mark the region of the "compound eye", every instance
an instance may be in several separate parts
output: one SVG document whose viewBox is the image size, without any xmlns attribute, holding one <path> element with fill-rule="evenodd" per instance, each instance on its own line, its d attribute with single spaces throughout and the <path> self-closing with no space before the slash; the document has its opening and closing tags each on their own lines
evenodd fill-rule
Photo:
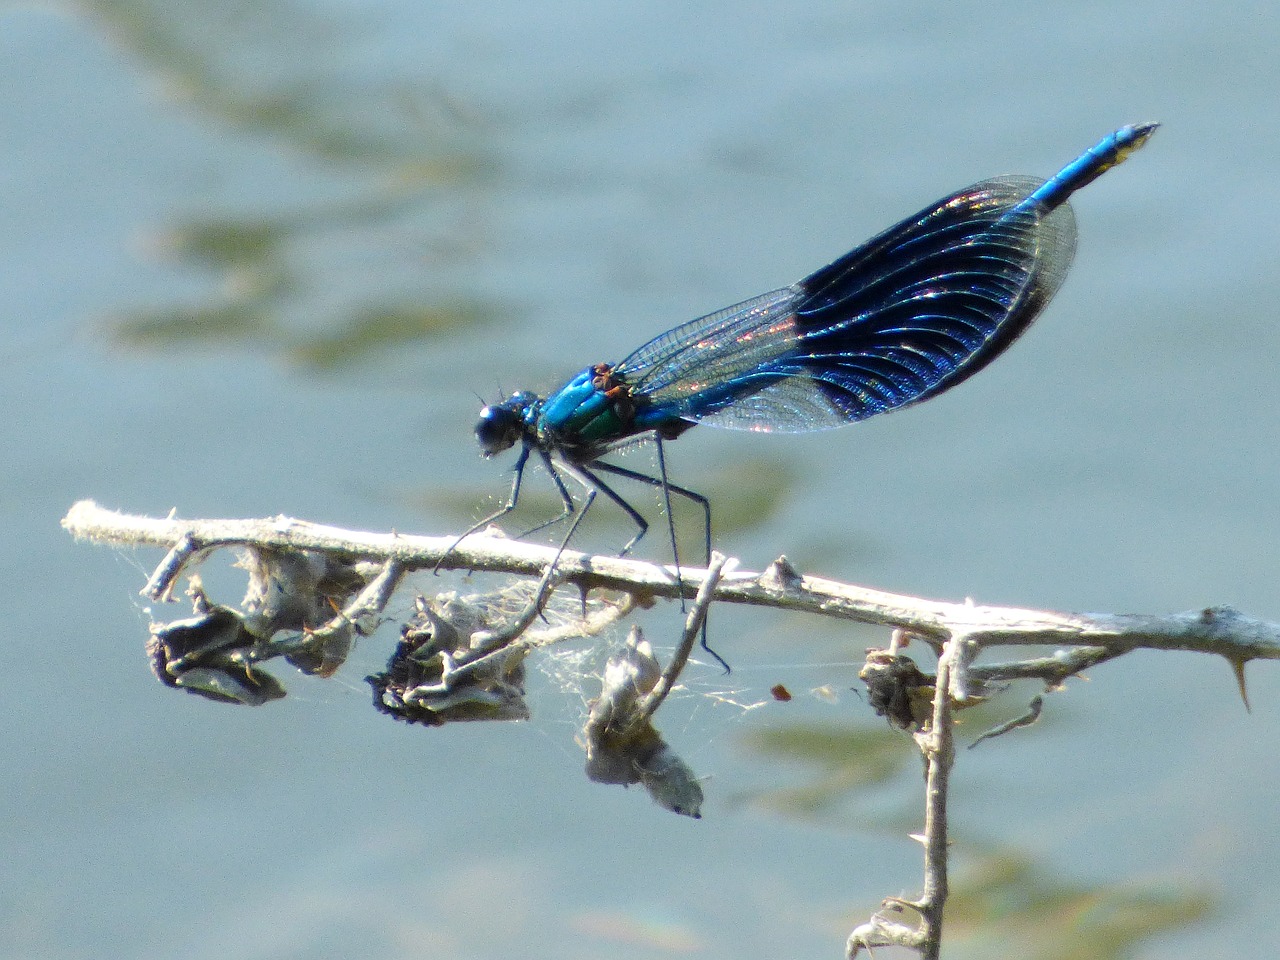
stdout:
<svg viewBox="0 0 1280 960">
<path fill-rule="evenodd" d="M 480 417 L 475 429 L 475 433 L 483 454 L 487 457 L 495 455 L 512 447 L 521 436 L 521 418 L 519 412 L 505 405 L 486 406 L 481 410 Z"/>
</svg>

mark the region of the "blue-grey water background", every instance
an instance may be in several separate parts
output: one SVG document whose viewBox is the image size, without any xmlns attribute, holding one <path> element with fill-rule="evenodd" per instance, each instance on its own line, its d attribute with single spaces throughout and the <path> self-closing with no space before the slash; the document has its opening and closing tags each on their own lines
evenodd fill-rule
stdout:
<svg viewBox="0 0 1280 960">
<path fill-rule="evenodd" d="M 497 3 L 358 0 L 213 4 L 127 0 L 0 7 L 0 361 L 3 626 L 0 630 L 0 956 L 16 958 L 841 956 L 844 935 L 886 896 L 916 889 L 918 777 L 909 757 L 897 778 L 815 809 L 801 795 L 833 771 L 760 748 L 766 735 L 797 725 L 879 731 L 853 687 L 860 655 L 881 633 L 756 612 L 717 611 L 713 638 L 736 672 L 701 666 L 666 721 L 666 735 L 706 781 L 705 819 L 697 823 L 656 809 L 642 793 L 586 784 L 573 735 L 590 689 L 562 659 L 533 675 L 533 722 L 422 730 L 373 714 L 361 677 L 384 660 L 395 632 L 366 641 L 334 682 L 281 673 L 291 697 L 258 710 L 215 705 L 160 687 L 142 655 L 148 617 L 137 591 L 160 554 L 74 544 L 57 523 L 77 498 L 132 512 L 191 516 L 292 516 L 374 530 L 456 532 L 505 493 L 509 463 L 483 462 L 470 435 L 480 396 L 551 385 L 585 363 L 617 359 L 665 327 L 795 279 L 945 192 L 998 173 L 1049 174 L 1114 127 L 1151 118 L 1165 123 L 1148 148 L 1077 196 L 1080 248 L 1067 285 L 1029 335 L 981 376 L 930 404 L 842 431 L 790 438 L 698 430 L 669 447 L 670 469 L 729 514 L 718 545 L 756 569 L 783 551 L 805 570 L 923 596 L 1061 609 L 1165 613 L 1225 602 L 1267 619 L 1280 617 L 1277 213 L 1280 209 L 1277 14 L 1274 4 L 1136 3 Z M 1005 956 L 1031 956 L 1033 939 L 1080 937 L 1122 895 L 1186 902 L 1132 956 L 1263 957 L 1278 949 L 1280 671 L 1265 662 L 1250 668 L 1253 714 L 1244 713 L 1227 666 L 1200 656 L 1142 654 L 1105 666 L 1050 700 L 1048 722 L 960 756 L 952 809 L 957 865 L 1026 863 L 1047 889 L 1085 890 L 1038 925 L 1004 927 Z M 627 530 L 604 519 L 589 534 L 606 551 Z M 797 699 L 747 710 L 783 681 Z"/>
</svg>

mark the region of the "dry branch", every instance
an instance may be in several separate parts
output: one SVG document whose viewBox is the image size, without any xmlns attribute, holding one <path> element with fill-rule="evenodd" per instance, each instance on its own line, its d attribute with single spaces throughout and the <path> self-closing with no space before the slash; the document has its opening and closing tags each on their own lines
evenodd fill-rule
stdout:
<svg viewBox="0 0 1280 960">
<path fill-rule="evenodd" d="M 371 632 L 406 574 L 416 570 L 459 569 L 539 579 L 537 584 L 482 595 L 421 598 L 385 673 L 369 677 L 377 708 L 405 721 L 434 725 L 459 720 L 510 720 L 529 716 L 523 698 L 524 660 L 537 647 L 599 632 L 658 598 L 694 600 L 676 654 L 664 670 L 637 631 L 611 657 L 584 732 L 588 776 L 602 783 L 642 783 L 657 802 L 678 813 L 698 817 L 703 795 L 696 777 L 663 740 L 650 720 L 682 670 L 711 602 L 763 606 L 894 628 L 887 649 L 870 651 L 862 675 L 875 710 L 914 734 L 926 764 L 924 892 L 915 900 L 892 897 L 848 938 L 848 956 L 888 944 L 910 947 L 928 959 L 938 956 L 947 890 L 947 782 L 955 757 L 952 712 L 989 695 L 999 682 L 1036 678 L 1052 691 L 1070 676 L 1136 649 L 1213 653 L 1229 662 L 1245 697 L 1244 666 L 1251 659 L 1280 659 L 1280 626 L 1219 605 L 1164 616 L 1068 613 L 938 601 L 900 595 L 802 574 L 782 556 L 761 573 L 736 570 L 735 562 L 714 554 L 709 569 L 662 565 L 511 541 L 489 531 L 463 539 L 351 531 L 292 519 L 202 520 L 129 516 L 81 500 L 61 522 L 77 538 L 123 546 L 150 546 L 168 550 L 142 592 L 153 600 L 170 600 L 185 573 L 196 612 L 190 618 L 152 626 L 152 663 L 163 682 L 215 699 L 256 705 L 285 695 L 278 681 L 259 668 L 262 661 L 282 656 L 303 671 L 328 676 L 345 658 L 356 636 Z M 240 548 L 251 585 L 238 609 L 215 604 L 206 597 L 194 569 L 219 548 Z M 542 616 L 552 592 L 566 583 L 581 593 L 580 614 L 572 622 L 546 623 Z M 974 662 L 985 649 L 1013 645 L 1053 646 L 1044 656 L 990 664 Z M 937 675 L 926 674 L 900 650 L 912 637 L 924 641 L 937 655 Z M 1036 697 L 1029 712 L 987 734 L 991 737 L 1034 722 L 1043 702 Z"/>
<path fill-rule="evenodd" d="M 734 571 L 722 575 L 711 599 L 716 602 L 757 605 L 903 629 L 915 636 L 941 644 L 952 636 L 963 636 L 982 647 L 1013 645 L 1066 645 L 1077 648 L 1045 659 L 987 668 L 983 680 L 1073 673 L 1102 659 L 1135 649 L 1182 650 L 1221 655 L 1233 663 L 1280 658 L 1280 624 L 1247 616 L 1227 606 L 1212 606 L 1169 615 L 1067 613 L 933 600 L 895 594 L 799 573 L 782 557 L 763 572 Z M 86 500 L 75 503 L 61 523 L 75 538 L 116 545 L 163 547 L 171 551 L 143 592 L 154 600 L 164 598 L 188 562 L 217 547 L 253 546 L 320 553 L 348 562 L 397 562 L 405 572 L 435 567 L 540 577 L 557 554 L 556 548 L 476 534 L 447 554 L 455 538 L 352 531 L 283 517 L 255 520 L 184 520 L 171 516 L 160 519 L 117 513 Z M 556 580 L 584 589 L 618 590 L 643 598 L 694 598 L 707 576 L 707 570 L 682 566 L 679 579 L 673 566 L 565 550 L 556 565 Z"/>
</svg>

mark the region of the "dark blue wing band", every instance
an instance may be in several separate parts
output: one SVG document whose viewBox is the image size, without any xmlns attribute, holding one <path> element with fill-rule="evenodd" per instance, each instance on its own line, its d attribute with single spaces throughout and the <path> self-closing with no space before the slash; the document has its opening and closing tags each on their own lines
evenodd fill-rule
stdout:
<svg viewBox="0 0 1280 960">
<path fill-rule="evenodd" d="M 636 429 L 658 429 L 677 420 L 750 430 L 804 431 L 836 426 L 934 397 L 982 369 L 1023 333 L 1062 284 L 1074 254 L 1076 231 L 1068 197 L 1145 143 L 1157 125 L 1141 124 L 1116 131 L 1048 180 L 1002 176 L 957 192 L 896 225 L 802 281 L 677 327 L 648 343 L 613 368 L 637 401 Z"/>
</svg>

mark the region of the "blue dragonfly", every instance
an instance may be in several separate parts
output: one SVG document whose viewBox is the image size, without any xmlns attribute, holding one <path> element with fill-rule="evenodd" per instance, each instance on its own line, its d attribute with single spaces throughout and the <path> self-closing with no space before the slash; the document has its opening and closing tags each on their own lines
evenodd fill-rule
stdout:
<svg viewBox="0 0 1280 960">
<path fill-rule="evenodd" d="M 1061 286 L 1075 251 L 1076 225 L 1068 198 L 1146 143 L 1159 124 L 1143 123 L 1117 129 L 1048 180 L 1013 175 L 982 181 L 943 198 L 800 281 L 680 325 L 646 343 L 617 364 L 593 363 L 545 398 L 524 390 L 483 408 L 474 433 L 487 458 L 520 445 L 508 503 L 464 532 L 459 541 L 516 509 L 526 466 L 535 453 L 550 475 L 563 502 L 563 512 L 534 531 L 585 511 L 599 491 L 628 514 L 637 531 L 621 552 L 625 555 L 647 531 L 648 523 L 600 474 L 636 481 L 662 489 L 673 549 L 672 493 L 690 500 L 704 511 L 707 555 L 711 544 L 711 506 L 704 496 L 668 481 L 663 446 L 698 424 L 760 432 L 803 432 L 839 426 L 927 400 L 959 384 L 991 362 L 1025 331 Z M 646 440 L 656 441 L 659 475 L 654 477 L 601 460 L 604 455 Z M 561 475 L 577 480 L 588 494 L 579 508 Z"/>
</svg>

